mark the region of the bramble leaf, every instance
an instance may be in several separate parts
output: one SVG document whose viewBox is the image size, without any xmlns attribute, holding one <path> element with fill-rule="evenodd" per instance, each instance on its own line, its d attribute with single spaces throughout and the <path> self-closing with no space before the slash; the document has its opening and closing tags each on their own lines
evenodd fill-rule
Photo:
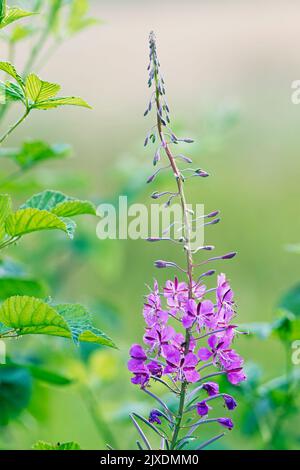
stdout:
<svg viewBox="0 0 300 470">
<path fill-rule="evenodd" d="M 91 109 L 92 109 L 90 105 L 85 101 L 81 98 L 77 97 L 64 97 L 58 98 L 60 97 L 56 98 L 51 98 L 47 100 L 38 102 L 38 103 L 33 106 L 36 109 L 45 110 L 57 108 L 57 107 L 62 106 L 68 105 L 84 107 Z"/>
<path fill-rule="evenodd" d="M 112 347 L 116 347 L 111 339 L 102 332 L 91 325 L 91 316 L 83 306 L 75 304 L 50 305 L 37 298 L 26 296 L 14 296 L 5 300 L 0 308 L 0 321 L 5 327 L 14 329 L 17 335 L 40 334 L 70 338 L 76 342 L 81 341 L 91 342 Z"/>
<path fill-rule="evenodd" d="M 27 207 L 36 208 L 42 210 L 47 210 L 56 215 L 60 217 L 69 217 L 86 214 L 96 215 L 96 208 L 91 202 L 87 201 L 82 201 L 68 196 L 58 191 L 47 190 L 43 192 L 35 195 L 23 204 L 20 208 L 29 208 Z"/>
<path fill-rule="evenodd" d="M 35 450 L 41 450 L 39 451 L 46 450 L 69 450 L 67 451 L 74 450 L 81 450 L 79 444 L 73 441 L 70 442 L 53 444 L 42 441 L 39 441 L 33 445 L 32 449 Z"/>
<path fill-rule="evenodd" d="M 60 89 L 60 85 L 48 82 L 42 80 L 35 74 L 32 73 L 27 76 L 26 80 L 25 85 L 26 96 L 34 102 L 32 103 L 38 103 L 48 99 L 56 96 Z"/>
<path fill-rule="evenodd" d="M 19 84 L 16 84 L 8 81 L 6 82 L 0 82 L 0 91 L 1 97 L 3 102 L 8 101 L 20 101 L 25 102 L 25 96 L 23 91 Z"/>
<path fill-rule="evenodd" d="M 22 78 L 18 73 L 13 65 L 9 62 L 0 61 L 0 70 L 4 72 L 9 75 L 16 80 L 18 84 L 22 87 L 24 87 L 24 82 Z"/>
<path fill-rule="evenodd" d="M 45 210 L 41 210 L 32 208 L 25 209 L 21 209 L 8 216 L 5 222 L 6 233 L 12 237 L 19 237 L 36 231 L 56 229 L 61 230 L 67 233 L 69 232 L 69 228 L 67 223 L 55 215 Z"/>
</svg>

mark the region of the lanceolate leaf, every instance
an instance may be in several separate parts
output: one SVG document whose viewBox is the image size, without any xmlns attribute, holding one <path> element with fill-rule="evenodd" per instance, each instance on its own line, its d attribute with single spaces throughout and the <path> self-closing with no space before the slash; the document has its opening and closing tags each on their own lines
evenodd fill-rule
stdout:
<svg viewBox="0 0 300 470">
<path fill-rule="evenodd" d="M 112 347 L 116 347 L 111 339 L 99 330 L 92 326 L 90 315 L 85 308 L 79 305 L 68 304 L 52 306 L 41 300 L 33 297 L 23 296 L 16 296 L 6 299 L 0 308 L 0 321 L 5 327 L 13 329 L 18 335 L 41 334 L 71 338 L 76 342 L 81 341 L 91 342 Z"/>
<path fill-rule="evenodd" d="M 47 210 L 60 217 L 69 217 L 86 214 L 96 215 L 96 208 L 91 202 L 87 201 L 82 201 L 68 196 L 58 191 L 47 190 L 43 192 L 35 195 L 27 201 L 25 203 L 21 208 L 37 208 L 41 210 Z"/>
<path fill-rule="evenodd" d="M 12 237 L 19 237 L 24 235 L 30 233 L 37 231 L 55 229 L 61 230 L 68 233 L 68 225 L 61 219 L 54 214 L 47 211 L 31 208 L 26 209 L 21 209 L 16 212 L 12 214 L 7 218 L 5 223 L 6 233 Z"/>
<path fill-rule="evenodd" d="M 25 88 L 27 97 L 33 101 L 34 103 L 38 103 L 53 97 L 56 96 L 60 89 L 60 85 L 52 83 L 47 82 L 42 80 L 36 75 L 32 73 L 32 74 L 28 75 L 26 79 Z"/>
<path fill-rule="evenodd" d="M 36 109 L 46 110 L 51 109 L 58 108 L 56 107 L 68 105 L 85 107 L 91 109 L 91 106 L 85 101 L 81 98 L 77 97 L 63 97 L 59 98 L 51 98 L 47 100 L 36 103 L 33 107 Z"/>
</svg>

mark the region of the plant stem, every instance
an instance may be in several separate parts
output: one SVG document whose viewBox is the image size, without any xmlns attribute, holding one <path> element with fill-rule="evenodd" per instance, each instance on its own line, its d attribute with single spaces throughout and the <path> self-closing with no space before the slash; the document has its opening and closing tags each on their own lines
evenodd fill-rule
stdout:
<svg viewBox="0 0 300 470">
<path fill-rule="evenodd" d="M 0 137 L 0 144 L 2 144 L 11 133 L 25 120 L 28 115 L 30 111 L 30 108 L 26 108 L 26 110 L 24 114 L 22 116 L 16 123 L 11 126 L 5 134 Z"/>
<path fill-rule="evenodd" d="M 115 438 L 100 411 L 98 402 L 95 398 L 93 393 L 87 385 L 82 388 L 82 396 L 90 412 L 90 414 L 99 433 L 102 439 L 104 440 L 105 444 L 110 446 L 116 450 L 116 443 Z"/>
<path fill-rule="evenodd" d="M 183 234 L 185 241 L 185 245 L 187 268 L 189 298 L 193 298 L 192 286 L 193 288 L 193 261 L 191 245 L 191 231 L 188 210 L 183 185 L 183 179 L 180 171 L 177 166 L 176 161 L 164 136 L 163 127 L 159 111 L 160 107 L 160 100 L 158 66 L 155 56 L 154 58 L 154 70 L 155 92 L 155 99 L 157 111 L 157 126 L 159 137 L 173 172 L 176 181 L 183 214 Z M 188 382 L 184 380 L 181 385 L 178 411 L 173 434 L 170 446 L 171 450 L 175 449 L 178 436 L 180 431 L 184 407 Z M 189 329 L 187 329 L 185 339 L 185 354 L 189 352 L 190 338 L 191 334 Z"/>
</svg>

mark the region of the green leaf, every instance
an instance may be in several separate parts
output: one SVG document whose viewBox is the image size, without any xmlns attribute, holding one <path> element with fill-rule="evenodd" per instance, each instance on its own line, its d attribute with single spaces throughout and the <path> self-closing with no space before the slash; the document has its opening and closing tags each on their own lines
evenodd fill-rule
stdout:
<svg viewBox="0 0 300 470">
<path fill-rule="evenodd" d="M 65 144 L 55 144 L 51 145 L 45 142 L 41 141 L 29 141 L 24 143 L 20 149 L 0 149 L 0 156 L 8 157 L 13 160 L 23 169 L 28 169 L 36 165 L 45 161 L 54 159 L 59 158 L 64 158 L 69 155 L 70 151 L 70 146 Z"/>
<path fill-rule="evenodd" d="M 89 4 L 88 0 L 73 0 L 71 4 L 70 15 L 68 21 L 68 28 L 70 34 L 74 34 L 86 28 L 100 23 L 98 19 L 86 16 L 88 12 L 89 8 Z"/>
<path fill-rule="evenodd" d="M 32 103 L 38 103 L 47 100 L 56 96 L 60 89 L 60 85 L 48 82 L 41 80 L 37 75 L 33 74 L 28 75 L 26 79 L 25 86 L 26 96 L 34 102 Z"/>
<path fill-rule="evenodd" d="M 78 97 L 64 97 L 58 98 L 60 97 L 56 98 L 51 98 L 47 100 L 39 102 L 33 106 L 36 109 L 46 110 L 51 109 L 58 108 L 56 107 L 68 105 L 85 107 L 91 109 L 92 109 L 90 105 L 85 101 L 82 99 Z"/>
<path fill-rule="evenodd" d="M 61 375 L 45 369 L 42 367 L 30 364 L 28 365 L 24 365 L 30 372 L 33 378 L 52 385 L 63 386 L 69 385 L 73 383 L 73 380 L 68 378 Z"/>
<path fill-rule="evenodd" d="M 0 370 L 0 425 L 5 426 L 12 420 L 18 417 L 24 408 L 25 409 L 28 405 L 31 397 L 32 389 L 32 379 L 30 373 L 22 367 L 6 365 L 1 365 Z"/>
<path fill-rule="evenodd" d="M 55 215 L 45 210 L 41 210 L 32 208 L 28 208 L 26 209 L 21 209 L 8 216 L 5 222 L 6 233 L 12 237 L 19 237 L 36 231 L 47 230 L 51 230 L 56 229 L 61 230 L 69 234 L 69 227 L 67 223 Z"/>
<path fill-rule="evenodd" d="M 79 200 L 68 196 L 58 191 L 47 190 L 33 196 L 20 207 L 23 208 L 36 208 L 42 210 L 47 210 L 60 217 L 69 217 L 86 214 L 96 215 L 96 208 L 91 202 Z"/>
<path fill-rule="evenodd" d="M 24 87 L 24 83 L 22 78 L 18 73 L 13 65 L 9 62 L 5 62 L 1 61 L 0 64 L 0 70 L 4 72 L 9 75 L 16 80 L 18 84 L 22 87 Z"/>
<path fill-rule="evenodd" d="M 35 29 L 30 26 L 18 25 L 13 29 L 9 39 L 11 43 L 15 44 L 22 40 L 27 38 L 33 34 L 34 34 L 35 30 Z"/>
<path fill-rule="evenodd" d="M 0 29 L 1 29 L 18 20 L 26 17 L 34 15 L 36 13 L 32 12 L 26 11 L 20 8 L 14 7 L 10 8 L 8 8 L 7 7 L 5 16 L 1 19 L 0 24 Z M 1 17 L 3 14 L 2 12 Z"/>
<path fill-rule="evenodd" d="M 0 300 L 4 300 L 10 296 L 19 295 L 24 295 L 37 297 L 41 298 L 45 298 L 47 295 L 47 290 L 44 284 L 38 280 L 32 279 L 26 279 L 11 277 L 0 277 Z"/>
<path fill-rule="evenodd" d="M 42 441 L 38 441 L 38 442 L 34 444 L 32 448 L 35 450 L 63 450 L 68 450 L 66 451 L 75 450 L 81 450 L 79 444 L 73 441 L 70 442 L 53 444 Z"/>
<path fill-rule="evenodd" d="M 12 208 L 12 203 L 11 198 L 9 195 L 5 194 L 0 194 L 0 240 L 2 240 L 5 234 L 5 222 L 7 218 L 11 212 Z"/>
<path fill-rule="evenodd" d="M 115 346 L 111 339 L 98 329 L 92 326 L 91 320 L 91 316 L 85 307 L 81 305 L 77 304 L 62 304 L 54 306 L 55 310 L 64 318 L 68 325 L 72 334 L 73 339 L 77 342 L 79 341 L 90 342 L 96 343 L 112 347 L 116 347 Z"/>
<path fill-rule="evenodd" d="M 285 294 L 284 295 L 279 302 L 279 307 L 292 313 L 295 315 L 300 317 L 300 284 L 298 284 L 292 288 Z"/>
<path fill-rule="evenodd" d="M 2 22 L 6 15 L 7 7 L 6 0 L 0 0 L 0 25 L 1 23 Z"/>
<path fill-rule="evenodd" d="M 115 347 L 111 339 L 102 332 L 91 325 L 91 317 L 87 310 L 82 306 L 77 304 L 50 305 L 37 298 L 25 296 L 15 296 L 6 299 L 0 308 L 0 321 L 5 327 L 13 329 L 19 336 L 33 334 L 41 334 L 71 338 L 76 342 L 81 341 L 93 342 L 98 344 Z"/>
<path fill-rule="evenodd" d="M 0 82 L 0 92 L 3 104 L 7 101 L 20 101 L 24 102 L 25 98 L 24 93 L 21 87 L 17 84 L 8 81 L 6 82 Z"/>
</svg>

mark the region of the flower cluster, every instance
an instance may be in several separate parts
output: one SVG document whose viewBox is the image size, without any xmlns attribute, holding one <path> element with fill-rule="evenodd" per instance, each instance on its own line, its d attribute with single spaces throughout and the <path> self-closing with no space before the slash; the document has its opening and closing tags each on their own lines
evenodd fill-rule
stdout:
<svg viewBox="0 0 300 470">
<path fill-rule="evenodd" d="M 193 298 L 190 298 L 188 286 L 185 282 L 181 282 L 175 277 L 174 281 L 168 280 L 161 293 L 155 280 L 153 289 L 146 299 L 143 310 L 143 314 L 146 325 L 143 341 L 145 345 L 133 344 L 130 350 L 131 358 L 128 363 L 128 368 L 133 374 L 132 383 L 137 384 L 144 388 L 148 386 L 151 379 L 156 380 L 165 376 L 173 383 L 185 381 L 189 383 L 202 382 L 205 377 L 204 371 L 209 367 L 216 367 L 220 374 L 226 374 L 229 381 L 235 385 L 246 379 L 243 369 L 243 360 L 231 346 L 237 332 L 236 327 L 232 322 L 235 314 L 233 292 L 224 274 L 219 274 L 216 287 L 213 291 L 216 299 L 209 299 L 212 289 L 207 290 L 204 284 L 193 284 Z M 212 382 L 202 383 L 202 389 L 207 391 L 209 398 L 222 396 L 226 407 L 230 410 L 234 409 L 236 404 L 233 398 L 226 394 L 220 395 L 218 385 Z M 196 408 L 199 415 L 206 416 L 211 408 L 207 403 L 206 399 L 197 404 Z M 186 347 L 185 332 L 188 328 L 191 333 L 188 348 Z M 232 428 L 231 421 L 227 427 Z M 180 329 L 173 327 L 178 325 Z"/>
</svg>

